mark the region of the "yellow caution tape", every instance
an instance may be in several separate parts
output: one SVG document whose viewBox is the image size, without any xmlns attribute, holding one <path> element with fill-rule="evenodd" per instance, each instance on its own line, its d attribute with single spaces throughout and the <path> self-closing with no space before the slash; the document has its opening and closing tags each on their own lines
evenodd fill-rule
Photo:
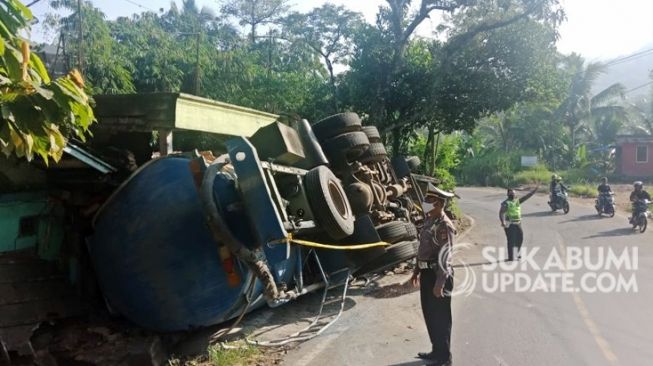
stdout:
<svg viewBox="0 0 653 366">
<path fill-rule="evenodd" d="M 351 245 L 342 245 L 326 244 L 309 241 L 305 240 L 293 239 L 290 233 L 287 238 L 272 241 L 268 244 L 273 244 L 290 243 L 310 247 L 323 249 L 342 250 L 358 250 L 371 248 L 376 247 L 384 247 L 392 244 L 383 241 L 372 243 L 361 244 Z"/>
</svg>

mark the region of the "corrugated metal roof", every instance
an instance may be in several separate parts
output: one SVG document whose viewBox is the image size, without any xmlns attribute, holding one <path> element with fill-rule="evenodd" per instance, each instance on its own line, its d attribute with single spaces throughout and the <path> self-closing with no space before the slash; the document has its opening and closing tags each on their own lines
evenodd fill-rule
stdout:
<svg viewBox="0 0 653 366">
<path fill-rule="evenodd" d="M 64 147 L 64 152 L 70 155 L 86 164 L 91 167 L 104 174 L 112 173 L 117 171 L 117 169 L 111 165 L 105 162 L 99 158 L 93 155 L 80 146 L 74 144 L 69 142 L 65 148 Z"/>
</svg>

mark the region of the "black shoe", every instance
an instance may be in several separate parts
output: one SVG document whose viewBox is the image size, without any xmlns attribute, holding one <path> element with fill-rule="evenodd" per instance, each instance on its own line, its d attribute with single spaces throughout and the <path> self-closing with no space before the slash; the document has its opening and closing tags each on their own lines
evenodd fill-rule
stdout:
<svg viewBox="0 0 653 366">
<path fill-rule="evenodd" d="M 418 358 L 426 360 L 436 360 L 436 356 L 432 353 L 434 352 L 419 352 L 417 356 Z"/>
</svg>

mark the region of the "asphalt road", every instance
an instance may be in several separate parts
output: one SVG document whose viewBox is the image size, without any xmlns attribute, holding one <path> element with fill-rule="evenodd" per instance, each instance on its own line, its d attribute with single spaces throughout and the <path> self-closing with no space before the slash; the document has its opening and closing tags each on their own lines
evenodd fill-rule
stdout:
<svg viewBox="0 0 653 366">
<path fill-rule="evenodd" d="M 653 233 L 634 233 L 628 226 L 625 213 L 611 218 L 598 218 L 591 205 L 573 204 L 568 215 L 550 213 L 545 195 L 536 195 L 522 205 L 525 236 L 524 247 L 531 250 L 531 257 L 521 261 L 517 269 L 505 268 L 506 263 L 490 260 L 494 250 L 505 247 L 505 236 L 498 222 L 498 206 L 505 195 L 503 190 L 464 188 L 457 191 L 463 198 L 460 203 L 464 212 L 474 218 L 475 224 L 471 231 L 457 242 L 456 284 L 472 283 L 471 290 L 453 298 L 453 358 L 456 365 L 502 365 L 506 366 L 571 365 L 650 365 L 653 355 Z M 350 304 L 339 321 L 321 335 L 288 352 L 284 360 L 285 365 L 423 365 L 415 356 L 417 352 L 428 350 L 429 343 L 422 317 L 417 292 L 380 296 L 369 293 L 353 291 Z M 395 275 L 397 283 L 409 277 Z M 509 282 L 520 281 L 519 287 Z"/>
</svg>

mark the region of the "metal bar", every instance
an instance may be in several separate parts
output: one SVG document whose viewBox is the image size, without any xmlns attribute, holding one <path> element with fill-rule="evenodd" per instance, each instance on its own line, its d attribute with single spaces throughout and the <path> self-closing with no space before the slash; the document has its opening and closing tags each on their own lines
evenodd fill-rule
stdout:
<svg viewBox="0 0 653 366">
<path fill-rule="evenodd" d="M 287 212 L 283 204 L 282 198 L 279 191 L 273 176 L 271 170 L 263 168 L 264 173 L 268 184 L 271 188 L 272 197 L 276 207 L 282 218 L 282 222 L 289 222 L 290 220 Z"/>
<path fill-rule="evenodd" d="M 275 172 L 283 173 L 293 175 L 297 175 L 304 176 L 308 171 L 304 169 L 286 166 L 284 165 L 280 165 L 270 162 L 266 161 L 262 161 L 261 164 L 264 169 L 268 169 Z"/>
<path fill-rule="evenodd" d="M 312 330 L 312 329 L 320 320 L 326 300 L 326 296 L 331 286 L 329 286 L 328 277 L 324 271 L 318 256 L 312 248 L 310 253 L 314 254 L 317 264 L 325 284 L 323 295 L 318 314 L 312 322 L 308 326 L 301 330 L 292 334 L 285 338 L 276 340 L 260 342 L 247 340 L 247 343 L 254 344 L 260 346 L 281 346 L 293 342 L 305 341 L 313 338 L 321 334 L 338 320 L 344 311 L 344 306 L 349 285 L 350 271 L 349 269 L 345 269 L 334 272 L 331 274 L 336 274 L 347 270 L 347 275 L 343 284 L 343 291 L 341 297 L 341 301 L 339 310 L 334 319 L 330 321 L 314 333 L 309 335 L 301 336 L 302 334 Z"/>
</svg>

